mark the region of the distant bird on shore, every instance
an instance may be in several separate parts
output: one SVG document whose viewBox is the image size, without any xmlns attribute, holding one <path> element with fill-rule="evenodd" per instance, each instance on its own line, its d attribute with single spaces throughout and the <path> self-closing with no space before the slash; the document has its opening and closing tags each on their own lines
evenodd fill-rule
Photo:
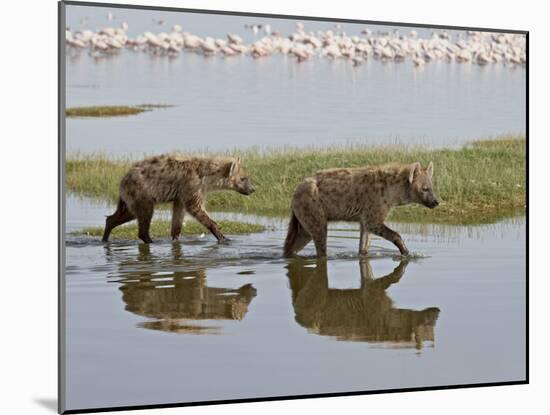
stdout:
<svg viewBox="0 0 550 415">
<path fill-rule="evenodd" d="M 424 66 L 425 65 L 425 61 L 421 58 L 420 57 L 416 57 L 412 59 L 413 62 L 415 67 L 419 67 L 420 68 Z"/>
<path fill-rule="evenodd" d="M 265 31 L 265 26 L 262 24 L 245 24 L 244 27 L 246 29 L 252 30 L 252 31 L 255 35 L 258 34 L 261 29 L 264 28 Z M 268 24 L 267 26 L 269 26 Z"/>
<path fill-rule="evenodd" d="M 361 57 L 356 57 L 358 56 L 352 58 L 353 66 L 355 66 L 356 67 L 361 65 L 362 63 L 363 65 L 364 59 Z"/>
</svg>

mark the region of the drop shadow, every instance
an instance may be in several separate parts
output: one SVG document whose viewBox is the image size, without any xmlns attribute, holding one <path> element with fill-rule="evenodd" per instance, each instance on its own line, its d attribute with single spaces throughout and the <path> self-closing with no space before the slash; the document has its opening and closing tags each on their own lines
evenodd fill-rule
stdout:
<svg viewBox="0 0 550 415">
<path fill-rule="evenodd" d="M 59 412 L 58 411 L 58 403 L 56 398 L 35 398 L 34 401 L 41 406 L 55 413 Z"/>
</svg>

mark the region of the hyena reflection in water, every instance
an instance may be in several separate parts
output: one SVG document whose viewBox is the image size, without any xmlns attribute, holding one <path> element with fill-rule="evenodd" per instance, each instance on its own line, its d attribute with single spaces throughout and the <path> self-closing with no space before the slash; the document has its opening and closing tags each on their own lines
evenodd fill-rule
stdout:
<svg viewBox="0 0 550 415">
<path fill-rule="evenodd" d="M 133 260 L 122 261 L 119 266 L 119 279 L 125 310 L 152 320 L 141 323 L 137 327 L 181 334 L 218 334 L 221 327 L 201 324 L 204 320 L 241 320 L 245 318 L 250 304 L 256 294 L 256 289 L 250 284 L 245 284 L 237 288 L 229 288 L 213 287 L 208 285 L 205 267 L 189 267 L 184 271 L 177 271 L 157 274 L 151 266 L 146 271 L 136 267 L 136 262 L 142 264 L 147 261 L 158 262 L 158 258 L 151 255 L 149 244 L 139 244 L 139 256 Z M 179 241 L 172 244 L 173 261 L 169 268 L 181 268 L 185 262 Z"/>
<path fill-rule="evenodd" d="M 173 203 L 171 238 L 176 241 L 180 235 L 185 212 L 189 213 L 203 225 L 222 243 L 226 239 L 215 222 L 209 217 L 204 208 L 206 194 L 213 191 L 230 190 L 246 195 L 252 194 L 255 189 L 241 167 L 239 158 L 226 158 L 197 157 L 162 155 L 149 158 L 134 164 L 122 179 L 120 186 L 120 196 L 115 213 L 107 217 L 103 238 L 104 242 L 108 241 L 112 229 L 134 219 L 138 221 L 138 236 L 145 243 L 152 242 L 149 231 L 155 205 L 159 203 Z"/>
<path fill-rule="evenodd" d="M 339 340 L 389 343 L 395 347 L 409 347 L 422 348 L 423 341 L 435 341 L 434 329 L 440 310 L 434 306 L 420 311 L 395 308 L 392 300 L 385 291 L 392 285 L 398 283 L 404 274 L 407 262 L 403 261 L 388 275 L 375 279 L 368 259 L 360 260 L 361 285 L 359 289 L 331 289 L 328 284 L 327 261 L 320 258 L 312 269 L 310 262 L 294 261 L 288 265 L 288 273 L 296 322 L 313 333 L 325 336 L 332 336 Z"/>
<path fill-rule="evenodd" d="M 284 256 L 290 256 L 300 251 L 313 239 L 318 257 L 324 257 L 327 253 L 327 226 L 329 221 L 340 221 L 359 222 L 361 227 L 359 250 L 360 255 L 367 254 L 371 234 L 377 235 L 395 244 L 402 255 L 407 256 L 409 252 L 399 234 L 386 226 L 384 222 L 393 207 L 413 203 L 417 203 L 434 209 L 439 203 L 432 190 L 433 163 L 424 168 L 418 162 L 408 165 L 392 164 L 372 167 L 331 169 L 319 171 L 299 184 L 294 194 L 291 205 L 292 213 L 284 248 Z"/>
</svg>

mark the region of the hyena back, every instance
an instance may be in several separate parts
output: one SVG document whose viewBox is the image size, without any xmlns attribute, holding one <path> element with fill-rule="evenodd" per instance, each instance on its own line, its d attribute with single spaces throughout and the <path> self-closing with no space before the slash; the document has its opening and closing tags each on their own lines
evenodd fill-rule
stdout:
<svg viewBox="0 0 550 415">
<path fill-rule="evenodd" d="M 248 196 L 256 190 L 240 166 L 240 159 L 229 158 L 185 157 L 163 155 L 149 158 L 134 164 L 122 179 L 120 185 L 120 196 L 115 213 L 107 217 L 102 241 L 107 242 L 113 228 L 135 219 L 138 221 L 138 236 L 145 243 L 152 242 L 149 232 L 155 204 L 173 202 L 171 233 L 173 240 L 179 237 L 185 212 L 190 213 L 222 243 L 225 239 L 218 226 L 208 215 L 204 209 L 204 201 L 208 192 L 222 190 L 232 190 Z"/>
<path fill-rule="evenodd" d="M 408 255 L 409 252 L 399 234 L 386 226 L 384 222 L 392 207 L 412 203 L 418 203 L 430 208 L 435 208 L 439 203 L 432 189 L 433 163 L 424 169 L 418 162 L 408 165 L 395 164 L 373 167 L 330 169 L 317 172 L 314 176 L 306 178 L 296 189 L 291 204 L 292 213 L 284 248 L 284 256 L 290 256 L 300 251 L 313 239 L 318 257 L 325 257 L 327 250 L 327 225 L 329 221 L 342 221 L 359 222 L 361 229 L 360 235 L 359 254 L 367 254 L 371 233 L 395 243 L 402 255 Z"/>
</svg>

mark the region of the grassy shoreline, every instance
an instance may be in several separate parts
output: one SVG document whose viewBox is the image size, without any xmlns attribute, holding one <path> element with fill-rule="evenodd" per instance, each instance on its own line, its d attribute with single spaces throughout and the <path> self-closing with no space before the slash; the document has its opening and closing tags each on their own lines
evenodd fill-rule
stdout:
<svg viewBox="0 0 550 415">
<path fill-rule="evenodd" d="M 224 234 L 229 235 L 246 234 L 262 232 L 266 230 L 266 227 L 260 224 L 222 220 L 217 222 Z M 115 228 L 112 232 L 110 239 L 127 239 L 134 240 L 138 239 L 138 235 L 137 223 L 135 222 Z M 152 238 L 161 238 L 170 236 L 171 221 L 164 219 L 157 219 L 152 222 L 150 230 Z M 182 231 L 182 235 L 199 235 L 208 233 L 207 229 L 197 222 L 190 221 L 183 224 Z M 84 235 L 96 237 L 103 236 L 104 226 L 97 226 L 95 227 L 88 227 L 69 233 L 72 235 Z"/>
<path fill-rule="evenodd" d="M 285 216 L 289 214 L 289 204 L 296 185 L 305 177 L 319 170 L 332 167 L 352 167 L 392 162 L 411 163 L 419 160 L 423 165 L 434 162 L 434 188 L 443 203 L 436 209 L 432 210 L 412 205 L 394 209 L 389 219 L 394 221 L 413 222 L 424 222 L 460 225 L 490 223 L 508 217 L 525 214 L 526 156 L 526 141 L 524 137 L 511 136 L 493 140 L 477 141 L 457 149 L 430 149 L 419 147 L 394 146 L 380 147 L 361 145 L 350 145 L 311 149 L 287 149 L 263 151 L 247 150 L 238 153 L 249 175 L 257 185 L 257 192 L 249 198 L 230 192 L 219 192 L 208 195 L 207 206 L 210 210 L 243 212 L 275 216 Z M 127 159 L 111 159 L 103 155 L 68 155 L 66 167 L 66 189 L 79 195 L 117 201 L 119 182 L 133 160 Z"/>
<path fill-rule="evenodd" d="M 143 104 L 134 106 L 120 105 L 76 107 L 66 109 L 66 117 L 113 117 L 133 115 L 159 108 L 167 108 L 172 107 L 172 105 L 164 104 Z"/>
</svg>

